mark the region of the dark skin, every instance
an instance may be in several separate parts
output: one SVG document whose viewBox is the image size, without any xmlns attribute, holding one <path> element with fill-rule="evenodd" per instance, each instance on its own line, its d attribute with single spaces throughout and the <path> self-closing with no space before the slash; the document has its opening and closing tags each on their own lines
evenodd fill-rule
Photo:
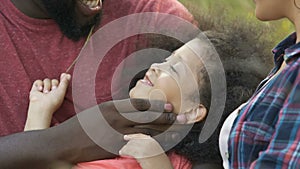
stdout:
<svg viewBox="0 0 300 169">
<path fill-rule="evenodd" d="M 57 23 L 61 30 L 63 34 L 72 40 L 77 41 L 87 36 L 92 26 L 97 25 L 101 22 L 101 6 L 100 4 L 99 11 L 90 15 L 85 15 L 81 9 L 80 6 L 81 3 L 80 0 L 50 0 L 52 1 L 46 0 L 23 0 L 25 1 L 17 0 L 11 0 L 14 5 L 23 13 L 28 16 L 32 18 L 41 19 L 53 19 Z"/>
<path fill-rule="evenodd" d="M 116 157 L 117 155 L 109 152 L 99 146 L 89 137 L 80 124 L 81 119 L 88 120 L 89 127 L 92 127 L 93 131 L 100 134 L 106 126 L 100 119 L 94 117 L 98 116 L 98 105 L 78 114 L 65 122 L 55 127 L 43 130 L 25 132 L 14 134 L 0 138 L 0 160 L 1 168 L 10 169 L 30 169 L 51 168 L 53 164 L 61 161 L 74 164 L 79 162 Z M 148 101 L 142 100 L 123 100 L 116 103 L 122 105 L 123 109 L 117 110 L 113 101 L 100 104 L 99 108 L 107 123 L 121 134 L 138 133 L 142 133 L 154 135 L 159 134 L 156 130 L 138 127 L 137 126 L 142 124 L 136 123 L 124 118 L 120 113 L 131 113 L 142 121 L 144 121 L 150 118 L 157 117 L 157 113 L 163 112 L 165 103 L 159 102 L 154 102 L 150 105 Z M 50 16 L 56 16 L 44 7 L 45 3 L 49 3 L 48 7 L 52 5 L 59 4 L 59 1 L 72 5 L 72 3 L 78 1 L 66 0 L 11 0 L 16 7 L 27 16 L 39 19 L 54 19 Z M 75 40 L 81 37 L 85 37 L 85 33 L 79 31 L 85 32 L 80 28 L 92 23 L 91 16 L 86 17 L 81 14 L 75 8 L 70 10 L 73 15 L 67 19 L 75 19 L 75 25 L 68 29 L 78 28 L 79 32 L 75 32 L 77 38 L 73 36 L 74 32 L 69 32 L 68 37 Z M 170 125 L 176 120 L 176 115 L 172 113 L 163 113 L 157 120 L 153 121 L 150 125 Z M 114 146 L 117 152 L 125 143 L 122 137 L 108 135 L 107 140 L 104 136 L 102 140 Z M 65 28 L 64 21 L 64 16 L 58 16 L 58 23 L 64 33 Z M 176 137 L 176 133 L 166 135 L 166 142 L 168 143 Z M 148 110 L 143 115 L 137 110 Z M 145 123 L 141 125 L 149 125 Z"/>
<path fill-rule="evenodd" d="M 37 0 L 21 0 L 23 1 L 17 0 L 11 0 L 12 3 L 22 12 L 26 15 L 33 18 L 40 19 L 48 19 L 50 18 L 46 10 L 42 4 L 41 1 Z"/>
<path fill-rule="evenodd" d="M 140 124 L 131 121 L 124 118 L 120 113 L 130 113 L 135 114 L 141 120 L 152 118 L 157 116 L 157 113 L 162 111 L 164 108 L 164 103 L 160 102 L 153 102 L 151 108 L 149 108 L 149 102 L 142 100 L 122 100 L 115 103 L 112 101 L 103 103 L 99 105 L 84 111 L 59 125 L 48 129 L 19 133 L 0 138 L 0 154 L 5 154 L 5 156 L 0 156 L 0 163 L 2 168 L 9 169 L 36 169 L 48 167 L 59 161 L 63 161 L 74 164 L 79 162 L 110 158 L 116 157 L 118 155 L 108 152 L 91 140 L 78 121 L 88 121 L 94 133 L 101 132 L 107 127 L 100 118 L 96 118 L 99 114 L 96 110 L 100 109 L 108 124 L 118 131 L 123 134 L 136 133 L 145 133 L 153 135 L 159 134 L 157 131 L 143 128 L 136 128 L 135 126 Z M 101 137 L 101 141 L 109 143 L 117 152 L 125 143 L 122 137 L 115 136 L 108 134 L 107 137 Z M 172 113 L 162 113 L 161 117 L 150 123 L 154 125 L 171 124 L 176 120 L 176 115 Z M 165 142 L 161 142 L 162 146 L 174 139 L 174 135 L 170 135 L 166 133 L 166 137 Z M 122 112 L 116 109 L 115 104 L 125 106 L 124 111 Z M 135 108 L 142 110 L 148 109 L 143 115 L 138 115 L 142 112 L 137 112 Z M 133 105 L 136 107 L 128 106 L 125 105 Z"/>
</svg>

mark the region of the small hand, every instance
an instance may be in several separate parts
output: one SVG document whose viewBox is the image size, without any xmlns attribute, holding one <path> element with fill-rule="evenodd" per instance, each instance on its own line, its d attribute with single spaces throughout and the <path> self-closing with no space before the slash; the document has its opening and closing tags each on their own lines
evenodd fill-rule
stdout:
<svg viewBox="0 0 300 169">
<path fill-rule="evenodd" d="M 140 134 L 132 134 L 130 135 L 126 135 L 124 136 L 124 140 L 128 141 L 126 145 L 119 151 L 119 154 L 125 156 L 130 156 L 136 158 L 139 163 L 143 169 L 158 169 L 162 168 L 167 169 L 171 169 L 173 168 L 171 163 L 169 159 L 162 148 L 159 144 L 155 139 L 148 135 Z"/>
<path fill-rule="evenodd" d="M 142 134 L 132 134 L 128 135 L 124 135 L 124 140 L 129 142 L 127 142 L 127 143 L 119 152 L 120 155 L 129 156 L 131 156 L 137 159 L 144 159 L 149 158 L 160 155 L 164 153 L 164 151 L 159 144 L 155 139 L 148 135 Z"/>
<path fill-rule="evenodd" d="M 44 129 L 50 127 L 50 125 L 53 113 L 60 107 L 63 101 L 71 76 L 67 74 L 63 73 L 60 78 L 60 83 L 57 79 L 52 79 L 36 80 L 33 84 L 29 97 L 30 101 L 29 106 L 28 113 L 24 130 L 31 130 Z"/>
<path fill-rule="evenodd" d="M 47 111 L 52 113 L 56 111 L 61 105 L 63 101 L 71 76 L 68 74 L 63 73 L 60 78 L 60 82 L 56 79 L 51 80 L 47 78 L 42 81 L 43 80 L 37 80 L 33 83 L 32 90 L 31 88 L 29 99 L 30 97 L 30 105 L 35 106 L 42 107 L 43 111 Z"/>
</svg>

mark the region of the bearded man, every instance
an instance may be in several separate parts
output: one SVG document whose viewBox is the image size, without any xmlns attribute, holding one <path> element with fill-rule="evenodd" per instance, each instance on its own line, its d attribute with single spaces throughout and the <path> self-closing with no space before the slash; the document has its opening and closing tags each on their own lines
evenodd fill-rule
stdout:
<svg viewBox="0 0 300 169">
<path fill-rule="evenodd" d="M 2 56 L 0 63 L 0 136 L 1 153 L 0 162 L 3 168 L 29 168 L 40 167 L 37 161 L 45 162 L 55 160 L 65 160 L 71 162 L 85 161 L 113 157 L 113 155 L 98 147 L 91 141 L 80 127 L 78 120 L 74 119 L 53 129 L 42 131 L 20 133 L 24 127 L 28 102 L 28 95 L 32 82 L 36 79 L 41 79 L 45 77 L 56 78 L 63 72 L 68 71 L 71 75 L 74 69 L 72 66 L 88 38 L 89 32 L 94 32 L 115 20 L 131 14 L 150 12 L 157 12 L 174 15 L 182 18 L 194 24 L 192 15 L 176 0 L 69 0 L 2 0 L 0 8 L 0 52 Z M 146 36 L 137 35 L 128 38 L 118 43 L 107 53 L 99 67 L 95 84 L 96 99 L 99 104 L 112 99 L 111 81 L 117 67 L 127 56 L 142 48 L 147 48 L 150 43 Z M 82 111 L 94 106 L 85 97 L 80 105 L 74 105 L 72 95 L 72 85 L 70 85 L 62 106 L 54 115 L 52 123 L 53 126 L 61 123 L 75 114 L 74 106 Z M 113 123 L 119 116 L 106 116 L 112 127 L 128 132 L 128 127 L 133 132 L 138 129 L 133 129 L 128 126 L 128 120 L 118 124 Z M 67 134 L 64 140 L 55 140 L 54 138 Z M 105 107 L 114 107 L 109 103 L 104 103 Z M 47 151 L 40 152 L 41 148 L 45 149 L 47 145 Z M 130 29 L 129 25 L 124 25 L 124 29 Z M 154 19 L 153 25 L 160 25 Z M 107 108 L 112 113 L 118 111 Z M 169 123 L 172 119 L 163 123 Z M 68 159 L 63 158 L 68 156 Z"/>
</svg>

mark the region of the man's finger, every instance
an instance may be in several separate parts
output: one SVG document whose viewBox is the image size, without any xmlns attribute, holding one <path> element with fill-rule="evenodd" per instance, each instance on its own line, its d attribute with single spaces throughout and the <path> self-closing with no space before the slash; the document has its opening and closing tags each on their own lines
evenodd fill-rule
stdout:
<svg viewBox="0 0 300 169">
<path fill-rule="evenodd" d="M 127 113 L 140 111 L 144 111 L 149 110 L 147 111 L 165 112 L 171 112 L 173 108 L 174 107 L 170 104 L 163 102 L 165 101 L 151 100 L 151 101 L 143 99 L 123 99 L 125 100 L 120 100 L 112 101 L 116 108 L 120 113 Z"/>
<path fill-rule="evenodd" d="M 148 123 L 149 124 L 173 124 L 175 121 L 176 123 L 177 115 L 178 114 L 172 113 L 161 113 L 159 117 L 153 121 Z M 151 116 L 155 116 L 155 114 L 157 112 L 151 112 L 147 111 L 147 115 L 144 116 L 147 116 L 145 117 L 150 116 L 149 119 Z"/>
<path fill-rule="evenodd" d="M 153 100 L 137 99 L 132 99 L 130 100 L 133 107 L 138 110 L 143 111 L 147 111 L 145 110 L 151 111 L 164 112 L 165 110 L 165 106 L 166 102 L 157 100 Z"/>
<path fill-rule="evenodd" d="M 120 114 L 129 120 L 133 121 L 136 124 L 173 124 L 176 120 L 177 119 L 176 116 L 178 116 L 174 113 L 152 112 L 154 111 L 145 111 L 141 112 L 136 112 L 126 113 L 122 113 Z"/>
</svg>

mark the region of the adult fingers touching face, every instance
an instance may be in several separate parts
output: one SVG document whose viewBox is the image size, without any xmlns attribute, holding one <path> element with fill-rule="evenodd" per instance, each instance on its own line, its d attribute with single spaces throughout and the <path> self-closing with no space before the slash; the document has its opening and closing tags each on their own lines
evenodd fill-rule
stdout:
<svg viewBox="0 0 300 169">
<path fill-rule="evenodd" d="M 147 123 L 149 124 L 156 125 L 170 125 L 176 122 L 177 118 L 177 114 L 173 113 L 164 113 L 160 114 L 160 116 L 152 122 Z M 151 112 L 153 111 L 149 112 L 148 110 L 147 114 L 148 112 L 147 116 L 151 116 L 153 114 L 154 117 L 156 112 Z"/>
<path fill-rule="evenodd" d="M 130 99 L 131 104 L 138 110 L 142 111 L 146 111 L 146 110 L 150 111 L 163 112 L 172 112 L 173 108 L 174 107 L 170 104 L 165 102 L 166 101 L 155 100 L 137 99 Z"/>
<path fill-rule="evenodd" d="M 156 125 L 168 125 L 172 128 L 174 121 L 177 119 L 171 116 L 176 116 L 176 114 L 171 115 L 166 113 L 151 111 L 138 112 L 134 111 L 132 112 L 120 113 L 120 109 L 116 107 L 116 101 L 109 101 L 110 102 L 104 102 L 98 105 L 84 111 L 78 114 L 77 116 L 82 126 L 87 133 L 88 131 L 90 137 L 98 144 L 107 148 L 110 152 L 117 153 L 120 149 L 126 143 L 123 138 L 123 134 L 127 134 L 142 133 L 153 136 L 157 136 L 159 139 L 157 140 L 165 144 L 165 140 L 169 140 L 174 139 L 175 134 L 169 135 L 164 134 L 164 131 L 155 130 L 150 128 L 136 127 L 141 124 Z M 138 117 L 138 122 L 134 121 L 123 116 L 123 114 L 131 114 Z M 157 117 L 157 114 L 159 117 L 153 121 L 145 123 L 141 123 L 140 119 L 151 118 L 154 116 Z M 125 103 L 129 103 L 127 98 Z M 124 103 L 123 101 L 117 101 L 118 102 Z M 98 113 L 102 113 L 100 117 Z M 166 150 L 169 148 L 165 148 Z M 105 135 L 105 137 L 102 136 Z"/>
<path fill-rule="evenodd" d="M 163 101 L 156 101 L 158 100 L 151 101 L 143 99 L 125 99 L 123 100 L 118 100 L 109 102 L 110 106 L 108 107 L 114 107 L 114 109 L 127 119 L 134 122 L 133 125 L 136 124 L 143 123 L 143 124 L 147 123 L 160 124 L 172 124 L 176 119 L 176 114 L 172 113 L 163 113 L 167 111 L 171 112 L 172 110 L 172 105 L 168 104 Z"/>
<path fill-rule="evenodd" d="M 177 114 L 172 113 L 168 113 L 151 111 L 144 111 L 142 112 L 137 112 L 125 113 L 121 113 L 122 116 L 129 120 L 133 122 L 132 125 L 148 124 L 157 125 L 169 125 L 173 124 L 176 120 Z"/>
<path fill-rule="evenodd" d="M 159 124 L 168 125 L 173 124 L 176 120 L 176 114 L 172 113 L 166 113 L 154 111 L 138 111 L 134 108 L 133 110 L 132 107 L 134 107 L 130 104 L 131 100 L 127 99 L 126 100 L 112 101 L 106 102 L 99 105 L 100 112 L 101 112 L 103 116 L 110 125 L 115 129 L 124 134 L 120 129 L 125 129 L 138 130 L 134 127 L 138 125 L 144 124 L 161 125 Z M 131 111 L 132 108 L 132 112 L 128 112 Z M 164 107 L 163 104 L 162 107 Z M 127 112 L 125 113 L 122 112 Z"/>
<path fill-rule="evenodd" d="M 128 113 L 140 111 L 144 111 L 149 110 L 147 111 L 164 112 L 171 112 L 173 108 L 173 106 L 172 105 L 165 102 L 164 101 L 154 100 L 138 99 L 125 99 L 123 100 L 117 100 L 113 101 L 113 102 L 120 113 Z"/>
</svg>

